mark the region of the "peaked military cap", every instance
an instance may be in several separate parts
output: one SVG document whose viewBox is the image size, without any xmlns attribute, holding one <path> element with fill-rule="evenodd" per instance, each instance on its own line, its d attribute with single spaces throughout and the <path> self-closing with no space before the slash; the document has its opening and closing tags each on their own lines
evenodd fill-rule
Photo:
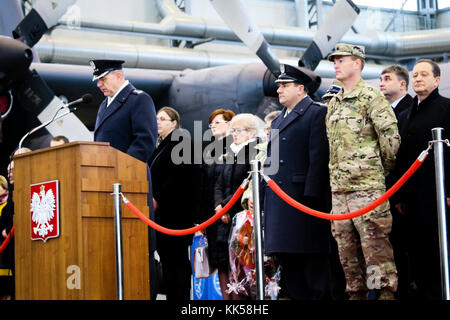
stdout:
<svg viewBox="0 0 450 320">
<path fill-rule="evenodd" d="M 333 83 L 327 90 L 325 94 L 322 96 L 322 100 L 329 99 L 330 99 L 336 95 L 341 89 L 341 88 L 342 87 L 337 84 Z"/>
<path fill-rule="evenodd" d="M 93 69 L 93 77 L 92 81 L 98 80 L 99 79 L 105 76 L 110 72 L 116 70 L 121 70 L 122 68 L 122 64 L 126 61 L 120 60 L 119 60 L 97 59 L 93 60 L 90 60 L 90 64 Z"/>
<path fill-rule="evenodd" d="M 321 78 L 314 72 L 306 68 L 302 67 L 296 67 L 286 64 L 280 64 L 280 69 L 281 73 L 278 77 L 278 79 L 274 82 L 279 83 L 284 83 L 295 82 L 299 83 L 303 85 L 307 88 L 309 94 L 313 94 L 319 87 L 321 82 Z"/>
<path fill-rule="evenodd" d="M 328 56 L 328 60 L 331 61 L 333 60 L 335 56 L 354 56 L 360 58 L 364 60 L 365 58 L 365 48 L 364 46 L 348 44 L 344 43 L 339 43 L 335 45 L 334 52 L 332 53 Z"/>
</svg>

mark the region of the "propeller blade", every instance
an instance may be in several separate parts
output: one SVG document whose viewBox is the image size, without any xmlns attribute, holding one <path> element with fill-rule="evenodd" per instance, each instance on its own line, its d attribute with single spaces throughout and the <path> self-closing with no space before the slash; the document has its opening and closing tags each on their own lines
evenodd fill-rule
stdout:
<svg viewBox="0 0 450 320">
<path fill-rule="evenodd" d="M 45 82 L 34 69 L 28 72 L 15 88 L 13 88 L 19 104 L 29 113 L 25 116 L 36 116 L 42 124 L 52 118 L 57 111 L 64 105 L 63 101 L 55 95 Z M 93 141 L 92 135 L 84 124 L 80 120 L 77 116 L 72 113 L 51 124 L 45 128 L 54 136 L 59 135 L 64 135 L 71 141 Z"/>
<path fill-rule="evenodd" d="M 44 80 L 42 80 L 38 73 L 34 70 L 32 71 L 28 70 L 26 74 L 21 78 L 13 88 L 17 100 L 27 111 L 36 116 L 52 101 L 55 96 Z"/>
<path fill-rule="evenodd" d="M 54 122 L 53 122 L 45 128 L 54 136 L 62 135 L 67 137 L 71 141 L 93 141 L 93 136 L 89 130 L 77 116 L 73 112 Z M 39 121 L 42 123 L 51 119 L 56 112 L 64 104 L 62 100 L 55 96 L 51 102 L 46 106 L 38 116 Z"/>
<path fill-rule="evenodd" d="M 47 30 L 56 25 L 60 17 L 64 15 L 68 8 L 76 2 L 76 0 L 54 0 L 50 1 L 46 0 L 37 0 L 33 8 L 19 24 L 13 32 L 13 37 L 22 41 L 30 47 L 33 47 L 40 39 Z"/>
<path fill-rule="evenodd" d="M 360 10 L 351 0 L 337 0 L 335 4 L 330 11 L 322 24 L 317 31 L 312 43 L 307 49 L 299 61 L 298 65 L 306 67 L 311 70 L 315 70 L 321 59 L 325 58 L 328 55 L 335 45 L 351 27 L 359 14 Z"/>
<path fill-rule="evenodd" d="M 3 90 L 11 88 L 17 101 L 20 106 L 28 112 L 23 117 L 37 117 L 42 124 L 47 121 L 65 104 L 53 92 L 35 70 L 30 71 L 29 68 L 32 58 L 32 54 L 30 47 L 34 46 L 41 38 L 46 31 L 56 25 L 59 19 L 76 0 L 37 0 L 32 9 L 19 24 L 13 32 L 13 37 L 18 40 L 9 39 L 9 40 L 0 39 L 0 56 L 4 47 L 9 56 L 0 63 L 0 90 L 5 82 Z M 52 135 L 65 135 L 69 140 L 88 141 L 92 141 L 92 135 L 84 124 L 72 113 L 48 125 L 46 128 Z M 16 72 L 4 72 L 4 70 L 9 71 L 12 64 Z M 1 75 L 4 75 L 5 81 L 2 81 Z"/>
<path fill-rule="evenodd" d="M 240 0 L 210 0 L 210 2 L 216 11 L 222 18 L 224 21 L 251 51 L 255 53 L 263 62 L 272 73 L 277 77 L 280 73 L 280 63 L 272 51 L 270 46 L 257 26 L 253 23 L 252 19 L 245 13 L 249 10 L 243 6 Z"/>
</svg>

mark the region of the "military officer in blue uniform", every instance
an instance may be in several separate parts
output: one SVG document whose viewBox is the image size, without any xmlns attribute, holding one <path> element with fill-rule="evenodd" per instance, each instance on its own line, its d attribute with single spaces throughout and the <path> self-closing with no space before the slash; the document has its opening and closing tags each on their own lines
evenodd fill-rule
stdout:
<svg viewBox="0 0 450 320">
<path fill-rule="evenodd" d="M 106 98 L 101 104 L 97 115 L 94 132 L 94 141 L 110 142 L 111 146 L 136 158 L 142 161 L 147 162 L 155 148 L 157 137 L 157 126 L 155 106 L 151 97 L 144 92 L 135 88 L 129 81 L 124 78 L 122 67 L 124 61 L 120 60 L 91 60 L 91 65 L 94 69 L 93 75 L 93 81 L 97 81 L 97 86 L 102 92 Z"/>
<path fill-rule="evenodd" d="M 268 144 L 267 159 L 264 165 L 267 173 L 286 193 L 296 200 L 314 209 L 325 211 L 330 209 L 331 194 L 329 190 L 328 169 L 328 145 L 325 126 L 326 107 L 313 101 L 310 97 L 320 85 L 321 78 L 306 68 L 281 65 L 281 74 L 276 81 L 278 85 L 279 102 L 284 106 L 279 116 L 273 120 Z M 266 185 L 264 206 L 265 230 L 265 254 L 276 256 L 281 266 L 281 286 L 289 298 L 297 300 L 314 300 L 329 299 L 331 294 L 329 253 L 331 234 L 329 221 L 320 219 L 299 211 L 285 202 Z M 275 167 L 272 159 L 278 159 L 279 169 L 275 174 L 268 173 L 268 169 Z M 275 147 L 277 138 L 279 147 Z M 277 151 L 279 156 L 274 155 Z"/>
<path fill-rule="evenodd" d="M 146 93 L 135 88 L 124 76 L 122 68 L 123 60 L 91 60 L 90 64 L 93 69 L 93 81 L 97 81 L 97 86 L 102 92 L 106 98 L 100 105 L 96 120 L 94 132 L 94 141 L 109 142 L 111 146 L 139 160 L 147 163 L 155 149 L 158 133 L 155 107 L 152 98 Z M 156 297 L 156 276 L 153 252 L 156 248 L 155 231 L 149 228 L 150 272 L 151 297 Z M 149 185 L 148 205 L 150 209 L 149 216 L 154 221 L 154 214 L 153 209 L 150 170 L 147 168 Z"/>
</svg>

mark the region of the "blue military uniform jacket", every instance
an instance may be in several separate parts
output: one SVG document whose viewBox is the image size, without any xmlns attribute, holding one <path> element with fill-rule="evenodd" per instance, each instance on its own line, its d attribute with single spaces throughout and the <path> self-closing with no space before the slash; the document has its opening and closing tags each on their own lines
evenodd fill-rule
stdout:
<svg viewBox="0 0 450 320">
<path fill-rule="evenodd" d="M 128 84 L 118 94 L 107 108 L 107 98 L 101 104 L 97 116 L 94 132 L 94 141 L 109 142 L 111 146 L 143 162 L 147 162 L 155 149 L 158 133 L 155 107 L 152 98 L 146 93 L 135 88 L 132 84 Z M 150 170 L 151 169 L 147 168 L 147 178 L 149 182 L 148 204 L 150 209 L 149 215 L 150 219 L 154 220 L 154 214 L 152 202 L 153 195 L 152 194 Z M 150 250 L 155 250 L 156 246 L 156 237 L 155 232 L 152 228 L 149 233 L 150 241 Z"/>
<path fill-rule="evenodd" d="M 94 133 L 94 140 L 97 141 L 109 142 L 111 146 L 136 158 L 142 161 L 147 162 L 150 158 L 155 148 L 157 139 L 157 126 L 155 106 L 150 96 L 144 92 L 135 88 L 132 84 L 128 84 L 115 98 L 107 108 L 107 98 L 101 104 L 97 116 Z"/>
<path fill-rule="evenodd" d="M 279 140 L 279 167 L 278 172 L 270 176 L 285 192 L 296 200 L 312 208 L 323 211 L 329 210 L 330 200 L 328 165 L 329 153 L 325 127 L 326 107 L 316 103 L 308 96 L 305 96 L 284 119 L 285 107 L 279 116 L 272 121 L 271 132 L 267 153 L 268 157 L 264 166 L 266 171 L 277 157 L 272 157 L 272 153 L 277 153 L 275 139 Z M 330 236 L 330 225 L 328 221 L 311 216 L 296 209 L 287 204 L 266 185 L 265 190 L 264 212 L 265 224 L 265 247 L 266 253 L 310 253 L 329 252 Z"/>
</svg>

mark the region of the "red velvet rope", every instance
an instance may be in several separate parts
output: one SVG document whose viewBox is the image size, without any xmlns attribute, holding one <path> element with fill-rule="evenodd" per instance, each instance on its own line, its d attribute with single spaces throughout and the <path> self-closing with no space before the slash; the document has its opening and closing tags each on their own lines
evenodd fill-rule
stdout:
<svg viewBox="0 0 450 320">
<path fill-rule="evenodd" d="M 169 229 L 162 226 L 158 224 L 151 220 L 147 217 L 141 212 L 130 202 L 124 199 L 125 205 L 136 215 L 144 222 L 151 227 L 156 230 L 163 233 L 170 235 L 179 236 L 191 234 L 204 229 L 211 225 L 227 212 L 236 202 L 240 198 L 242 194 L 245 190 L 247 183 L 245 185 L 241 185 L 227 204 L 218 212 L 210 218 L 201 224 L 191 228 L 185 229 Z"/>
<path fill-rule="evenodd" d="M 420 156 L 397 182 L 379 198 L 365 207 L 349 213 L 341 214 L 334 214 L 324 213 L 310 208 L 298 202 L 285 193 L 272 179 L 268 179 L 267 183 L 272 190 L 283 200 L 293 207 L 301 211 L 316 217 L 328 220 L 345 220 L 360 216 L 374 209 L 386 201 L 409 179 L 422 164 L 428 155 L 428 152 Z"/>
<path fill-rule="evenodd" d="M 331 214 L 318 211 L 310 208 L 296 201 L 287 194 L 271 179 L 267 179 L 268 186 L 281 198 L 296 209 L 316 217 L 328 220 L 345 220 L 360 216 L 374 209 L 389 199 L 417 170 L 428 156 L 428 152 L 424 151 L 416 160 L 400 179 L 388 190 L 379 198 L 365 207 L 349 213 L 341 214 Z M 191 234 L 204 229 L 211 225 L 227 212 L 236 202 L 240 198 L 246 187 L 247 182 L 241 185 L 227 204 L 218 212 L 200 225 L 186 229 L 172 229 L 166 228 L 158 224 L 151 220 L 142 213 L 130 202 L 124 197 L 123 198 L 125 205 L 145 223 L 154 229 L 165 234 L 179 236 Z M 10 233 L 14 233 L 12 229 Z"/>
<path fill-rule="evenodd" d="M 0 253 L 1 253 L 5 250 L 14 234 L 14 225 L 11 229 L 10 233 L 7 236 L 0 247 Z"/>
</svg>

